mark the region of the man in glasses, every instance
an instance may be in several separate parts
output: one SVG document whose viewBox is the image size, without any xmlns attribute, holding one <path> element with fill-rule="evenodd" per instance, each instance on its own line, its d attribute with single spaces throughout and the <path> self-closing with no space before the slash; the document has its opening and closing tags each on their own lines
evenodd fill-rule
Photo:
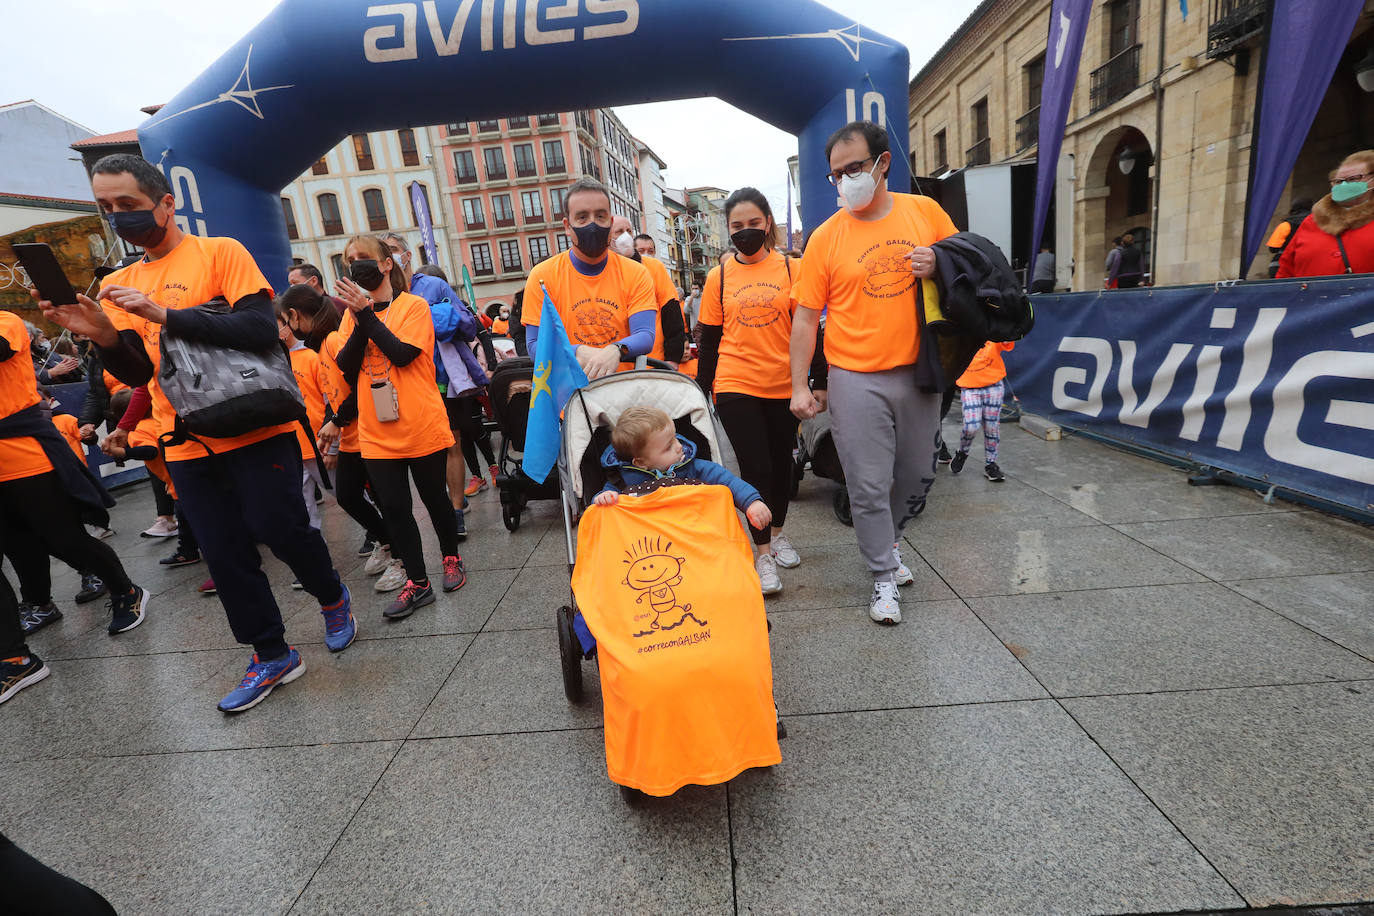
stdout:
<svg viewBox="0 0 1374 916">
<path fill-rule="evenodd" d="M 932 282 L 936 268 L 932 243 L 958 232 L 948 215 L 931 198 L 890 191 L 885 185 L 891 162 L 887 132 L 877 124 L 859 121 L 837 130 L 825 144 L 830 176 L 844 207 L 815 230 L 807 245 L 793 295 L 799 307 L 794 315 L 790 348 L 793 414 L 806 420 L 826 408 L 826 392 L 807 388 L 820 312 L 827 309 L 825 355 L 830 365 L 828 388 L 834 438 L 844 471 L 858 544 L 874 580 L 869 613 L 876 623 L 897 624 L 901 619 L 896 587 L 913 582 L 897 544 L 904 526 L 922 510 L 933 478 L 938 443 L 940 394 L 918 390 L 915 369 L 920 350 L 917 310 L 922 303 L 922 285 Z"/>
</svg>

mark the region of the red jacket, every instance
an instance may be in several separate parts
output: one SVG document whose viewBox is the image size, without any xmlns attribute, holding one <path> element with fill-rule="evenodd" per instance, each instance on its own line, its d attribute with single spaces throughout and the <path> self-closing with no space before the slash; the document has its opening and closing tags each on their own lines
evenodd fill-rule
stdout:
<svg viewBox="0 0 1374 916">
<path fill-rule="evenodd" d="M 1276 278 L 1329 276 L 1344 274 L 1346 269 L 1335 238 L 1339 234 L 1354 273 L 1374 273 L 1374 199 L 1350 208 L 1341 208 L 1327 196 L 1318 201 L 1311 214 L 1299 225 L 1287 247 L 1282 254 Z"/>
</svg>

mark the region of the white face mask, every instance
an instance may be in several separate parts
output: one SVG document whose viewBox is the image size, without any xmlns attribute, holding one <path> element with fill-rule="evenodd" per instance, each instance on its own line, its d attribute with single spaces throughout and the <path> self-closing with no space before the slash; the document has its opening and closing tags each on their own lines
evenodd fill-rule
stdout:
<svg viewBox="0 0 1374 916">
<path fill-rule="evenodd" d="M 623 256 L 631 257 L 635 254 L 634 243 L 634 237 L 629 231 L 624 231 L 614 239 L 614 246 L 616 251 Z"/>
<path fill-rule="evenodd" d="M 879 164 L 876 160 L 872 168 L 856 177 L 852 177 L 847 174 L 843 176 L 839 185 L 839 192 L 846 208 L 851 212 L 864 209 L 870 204 L 876 192 L 877 184 L 874 174 Z"/>
</svg>

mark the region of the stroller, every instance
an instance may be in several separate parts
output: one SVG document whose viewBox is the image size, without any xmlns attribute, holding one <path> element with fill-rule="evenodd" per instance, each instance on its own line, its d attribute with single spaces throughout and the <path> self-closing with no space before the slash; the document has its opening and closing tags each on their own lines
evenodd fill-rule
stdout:
<svg viewBox="0 0 1374 916">
<path fill-rule="evenodd" d="M 682 553 L 694 557 L 679 568 L 701 620 L 687 612 L 694 607 L 686 596 L 674 609 L 705 628 L 708 617 L 716 639 L 705 630 L 708 654 L 745 641 L 753 646 L 745 664 L 771 672 L 762 599 L 752 578 L 747 590 L 757 602 L 757 619 L 746 602 L 733 600 L 736 591 L 710 597 L 710 583 L 728 580 L 737 572 L 723 528 L 740 525 L 733 505 L 720 487 L 705 487 L 693 480 L 659 482 L 632 513 L 597 515 L 577 524 L 611 474 L 599 460 L 611 443 L 611 429 L 626 407 L 651 403 L 672 417 L 678 434 L 696 445 L 697 457 L 710 460 L 721 453 L 711 405 L 693 379 L 675 372 L 639 369 L 596 380 L 575 392 L 565 407 L 558 467 L 570 569 L 576 595 L 555 613 L 564 692 L 572 704 L 584 700 L 582 662 L 595 659 L 602 668 L 602 685 L 605 704 L 609 774 L 630 803 L 639 797 L 631 785 L 655 795 L 671 794 L 676 785 L 699 781 L 696 777 L 670 784 L 637 783 L 631 767 L 619 773 L 611 752 L 613 740 L 647 740 L 663 722 L 656 716 L 628 710 L 628 685 L 636 678 L 642 690 L 650 681 L 660 685 L 677 664 L 710 665 L 720 657 L 702 653 L 688 664 L 683 657 L 652 653 L 688 633 L 687 640 L 704 638 L 694 627 L 678 631 L 666 621 L 662 631 L 632 633 L 608 624 L 631 619 L 617 609 L 628 604 L 620 585 L 631 585 L 621 557 L 623 541 L 608 538 L 615 525 L 648 526 L 649 538 L 636 543 L 651 543 L 663 530 L 645 519 L 656 518 L 659 525 L 683 524 L 697 512 L 680 513 L 680 506 L 708 503 L 720 512 L 711 515 L 709 543 L 687 546 L 681 533 L 669 535 Z M 745 767 L 776 763 L 777 747 L 770 673 L 764 678 L 747 673 L 738 677 L 742 709 L 756 709 L 761 701 L 770 750 L 762 755 L 758 721 L 739 733 L 753 735 L 738 748 L 753 755 Z M 588 620 L 609 628 L 598 631 L 609 641 L 599 648 L 578 606 L 578 594 L 585 601 L 588 594 L 598 595 L 596 608 L 587 608 Z M 578 567 L 578 533 L 591 529 L 594 539 L 583 546 L 583 556 L 602 557 L 587 568 Z M 750 554 L 742 528 L 736 545 L 742 554 Z M 653 604 L 634 602 L 636 620 Z M 752 556 L 738 561 L 753 575 Z M 701 667 L 692 668 L 692 684 L 700 683 Z M 714 682 L 731 684 L 732 672 L 726 672 Z M 713 783 L 731 778 L 717 773 Z M 710 576 L 691 575 L 704 568 Z M 634 629 L 646 629 L 651 625 L 636 623 Z"/>
<path fill-rule="evenodd" d="M 518 530 L 523 509 L 530 499 L 549 500 L 559 498 L 558 482 L 551 478 L 544 483 L 537 483 L 521 471 L 533 377 L 533 360 L 527 357 L 517 357 L 501 361 L 492 373 L 488 390 L 491 407 L 502 436 L 498 460 L 499 473 L 495 482 L 499 491 L 503 522 L 509 532 Z"/>
<path fill-rule="evenodd" d="M 844 472 L 839 459 L 831 428 L 830 415 L 828 410 L 801 422 L 797 439 L 793 496 L 797 496 L 797 489 L 808 465 L 814 476 L 832 480 L 839 484 L 832 498 L 833 511 L 842 524 L 853 527 L 852 516 Z"/>
</svg>

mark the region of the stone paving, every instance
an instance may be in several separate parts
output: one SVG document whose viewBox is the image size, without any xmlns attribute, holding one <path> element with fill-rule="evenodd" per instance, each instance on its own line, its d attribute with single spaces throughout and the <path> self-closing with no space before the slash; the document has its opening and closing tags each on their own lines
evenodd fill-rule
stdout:
<svg viewBox="0 0 1374 916">
<path fill-rule="evenodd" d="M 562 695 L 552 610 L 569 597 L 563 530 L 556 503 L 535 503 L 517 534 L 502 529 L 494 491 L 479 494 L 469 515 L 468 586 L 405 621 L 387 625 L 360 566 L 357 529 L 330 504 L 325 532 L 355 595 L 360 641 L 338 657 L 325 651 L 318 611 L 273 558 L 266 562 L 310 672 L 243 716 L 227 719 L 213 705 L 239 678 L 248 654 L 231 639 L 217 601 L 194 594 L 204 565 L 166 572 L 156 562 L 171 546 L 136 536 L 153 519 L 146 487 L 121 492 L 114 543 L 137 580 L 156 594 L 146 624 L 116 639 L 105 635 L 102 604 L 74 608 L 75 575 L 58 564 L 54 584 L 68 616 L 33 639 L 54 675 L 5 705 L 0 826 L 29 852 L 103 892 L 122 914 L 365 913 L 1155 913 L 1374 900 L 1374 536 L 1368 528 L 1227 487 L 1189 488 L 1182 473 L 1080 438 L 1046 443 L 1010 426 L 1003 439 L 1004 484 L 982 479 L 978 452 L 959 478 L 941 469 L 929 509 L 907 536 L 915 584 L 902 592 L 904 624 L 881 629 L 866 618 L 868 586 L 851 532 L 833 519 L 830 482 L 806 479 L 787 528 L 805 560 L 769 605 L 778 703 L 789 729 L 780 766 L 629 809 L 606 777 L 594 667 L 586 705 L 571 708 Z"/>
</svg>

